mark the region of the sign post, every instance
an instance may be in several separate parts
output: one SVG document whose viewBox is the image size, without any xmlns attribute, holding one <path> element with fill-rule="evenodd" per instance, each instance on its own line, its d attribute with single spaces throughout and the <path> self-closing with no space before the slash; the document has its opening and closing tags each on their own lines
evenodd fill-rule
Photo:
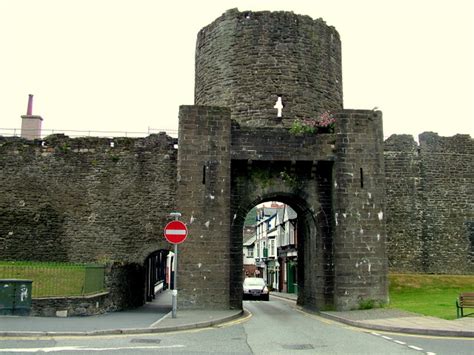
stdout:
<svg viewBox="0 0 474 355">
<path fill-rule="evenodd" d="M 164 235 L 168 242 L 174 244 L 174 267 L 172 297 L 172 318 L 176 318 L 177 308 L 177 276 L 178 254 L 178 244 L 183 243 L 187 236 L 187 228 L 185 224 L 178 219 L 182 215 L 178 212 L 174 212 L 169 215 L 176 219 L 165 226 Z"/>
</svg>

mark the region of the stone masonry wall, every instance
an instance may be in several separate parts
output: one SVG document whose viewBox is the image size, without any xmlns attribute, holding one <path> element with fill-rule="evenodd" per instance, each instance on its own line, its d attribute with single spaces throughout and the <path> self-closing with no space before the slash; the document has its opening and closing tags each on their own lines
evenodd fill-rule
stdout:
<svg viewBox="0 0 474 355">
<path fill-rule="evenodd" d="M 241 308 L 241 304 L 235 304 L 230 301 L 229 283 L 230 275 L 230 186 L 230 147 L 231 127 L 230 112 L 229 108 L 202 106 L 181 106 L 179 116 L 179 143 L 177 208 L 182 214 L 182 220 L 188 225 L 188 238 L 179 246 L 178 259 L 178 291 L 179 289 L 178 306 L 185 308 L 216 308 L 220 309 Z M 242 259 L 242 247 L 239 255 Z"/>
<path fill-rule="evenodd" d="M 277 111 L 274 107 L 279 94 L 284 104 L 282 126 L 291 125 L 292 120 L 298 118 L 312 118 L 326 110 L 338 110 L 342 108 L 341 45 L 338 32 L 321 19 L 314 20 L 308 16 L 303 16 L 288 12 L 253 12 L 234 9 L 228 11 L 198 33 L 196 48 L 195 94 L 195 104 L 201 105 L 225 106 L 231 109 L 232 118 L 241 124 L 255 126 L 265 126 L 277 116 Z"/>
<path fill-rule="evenodd" d="M 385 141 L 384 154 L 386 178 L 387 226 L 387 245 L 389 266 L 391 270 L 396 272 L 411 271 L 423 271 L 423 266 L 422 260 L 423 254 L 422 226 L 421 222 L 422 206 L 421 166 L 418 151 L 418 146 L 411 135 L 393 135 Z"/>
<path fill-rule="evenodd" d="M 468 135 L 458 135 L 451 137 L 441 137 L 434 133 L 426 132 L 419 136 L 419 145 L 409 136 L 393 136 L 387 139 L 385 146 L 385 157 L 387 192 L 387 217 L 388 241 L 387 246 L 391 271 L 406 272 L 451 273 L 455 274 L 474 273 L 473 236 L 470 227 L 474 220 L 474 140 Z"/>
<path fill-rule="evenodd" d="M 56 311 L 65 312 L 67 313 L 63 316 L 87 316 L 100 314 L 105 312 L 107 303 L 108 292 L 105 292 L 97 295 L 80 297 L 80 296 L 65 297 L 37 298 L 32 299 L 31 310 L 30 316 L 52 317 L 56 316 Z"/>
<path fill-rule="evenodd" d="M 458 135 L 451 137 L 441 137 L 436 134 L 427 132 L 419 135 L 421 166 L 421 174 L 423 190 L 423 212 L 422 216 L 423 236 L 425 244 L 423 259 L 427 272 L 442 273 L 446 270 L 451 270 L 455 273 L 474 273 L 474 261 L 471 254 L 469 259 L 470 243 L 466 222 L 474 221 L 474 140 L 467 135 Z"/>
<path fill-rule="evenodd" d="M 176 140 L 162 134 L 140 139 L 118 138 L 69 138 L 62 135 L 51 136 L 42 141 L 28 141 L 17 138 L 0 138 L 0 237 L 0 260 L 91 262 L 109 264 L 106 286 L 110 290 L 108 308 L 115 309 L 140 305 L 143 301 L 143 281 L 140 272 L 146 257 L 153 251 L 170 248 L 162 235 L 162 229 L 168 220 L 168 213 L 175 209 L 177 151 L 174 146 Z M 119 275 L 122 281 L 118 285 Z"/>
<path fill-rule="evenodd" d="M 335 269 L 335 305 L 338 310 L 356 309 L 365 302 L 386 303 L 388 299 L 387 265 L 385 244 L 386 238 L 385 193 L 385 183 L 383 149 L 382 115 L 380 111 L 352 110 L 346 110 L 337 114 L 336 139 L 336 159 L 334 169 L 334 209 L 335 231 L 334 235 Z"/>
<path fill-rule="evenodd" d="M 52 136 L 41 145 L 40 141 L 28 141 L 12 138 L 0 139 L 0 254 L 0 259 L 7 260 L 62 261 L 79 262 L 143 262 L 146 247 L 159 249 L 165 245 L 159 242 L 166 219 L 166 212 L 174 209 L 176 182 L 176 151 L 173 139 L 164 135 L 153 135 L 143 139 L 115 138 L 111 148 L 111 140 L 104 138 L 79 138 L 73 139 L 63 136 Z"/>
<path fill-rule="evenodd" d="M 232 128 L 232 150 L 231 155 L 232 159 L 241 160 L 253 160 L 286 161 L 290 160 L 299 161 L 330 161 L 334 160 L 335 142 L 335 136 L 332 134 L 316 134 L 306 133 L 295 134 L 288 131 L 288 129 L 276 127 L 265 128 L 257 127 L 247 127 L 234 124 Z"/>
</svg>

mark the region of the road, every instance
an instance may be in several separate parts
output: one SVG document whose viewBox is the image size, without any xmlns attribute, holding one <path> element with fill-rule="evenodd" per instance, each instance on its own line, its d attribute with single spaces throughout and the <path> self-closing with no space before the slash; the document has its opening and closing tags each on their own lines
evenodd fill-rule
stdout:
<svg viewBox="0 0 474 355">
<path fill-rule="evenodd" d="M 22 354 L 39 353 L 68 354 L 153 354 L 157 353 L 170 354 L 378 354 L 472 354 L 474 339 L 465 339 L 411 336 L 399 334 L 378 333 L 347 326 L 298 310 L 292 302 L 272 298 L 269 302 L 259 301 L 245 301 L 244 306 L 251 314 L 246 318 L 213 328 L 157 334 L 40 338 L 0 338 L 0 354 Z"/>
</svg>

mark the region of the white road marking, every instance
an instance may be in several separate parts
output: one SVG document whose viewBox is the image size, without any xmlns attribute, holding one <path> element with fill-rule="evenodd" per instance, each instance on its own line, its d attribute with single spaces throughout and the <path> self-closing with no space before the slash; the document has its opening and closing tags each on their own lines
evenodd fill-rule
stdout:
<svg viewBox="0 0 474 355">
<path fill-rule="evenodd" d="M 149 326 L 149 328 L 154 328 L 162 321 L 170 315 L 172 314 L 172 311 L 171 311 L 165 315 L 161 318 Z"/>
<path fill-rule="evenodd" d="M 371 332 L 371 334 L 382 338 L 389 341 L 396 343 L 403 346 L 406 346 L 411 349 L 419 351 L 424 351 L 424 349 L 413 345 L 409 345 L 405 342 L 397 340 L 394 339 L 387 336 L 385 336 L 375 332 Z M 426 352 L 426 355 L 436 355 L 436 353 L 430 352 Z"/>
<path fill-rule="evenodd" d="M 140 350 L 151 349 L 164 349 L 181 348 L 186 347 L 183 345 L 172 345 L 168 346 L 141 346 L 121 347 L 99 348 L 77 346 L 55 347 L 41 348 L 5 349 L 0 349 L 0 352 L 26 353 L 46 352 L 47 353 L 51 352 L 70 351 L 104 351 L 127 350 L 135 350 L 142 349 Z"/>
</svg>

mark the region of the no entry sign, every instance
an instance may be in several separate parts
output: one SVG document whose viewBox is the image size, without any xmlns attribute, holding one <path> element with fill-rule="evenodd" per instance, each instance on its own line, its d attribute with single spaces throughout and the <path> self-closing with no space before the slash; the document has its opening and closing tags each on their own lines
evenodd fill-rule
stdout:
<svg viewBox="0 0 474 355">
<path fill-rule="evenodd" d="M 164 235 L 168 242 L 172 243 L 173 244 L 178 244 L 182 243 L 186 239 L 188 231 L 186 226 L 183 222 L 179 221 L 173 221 L 168 223 L 165 227 L 164 231 Z"/>
</svg>

